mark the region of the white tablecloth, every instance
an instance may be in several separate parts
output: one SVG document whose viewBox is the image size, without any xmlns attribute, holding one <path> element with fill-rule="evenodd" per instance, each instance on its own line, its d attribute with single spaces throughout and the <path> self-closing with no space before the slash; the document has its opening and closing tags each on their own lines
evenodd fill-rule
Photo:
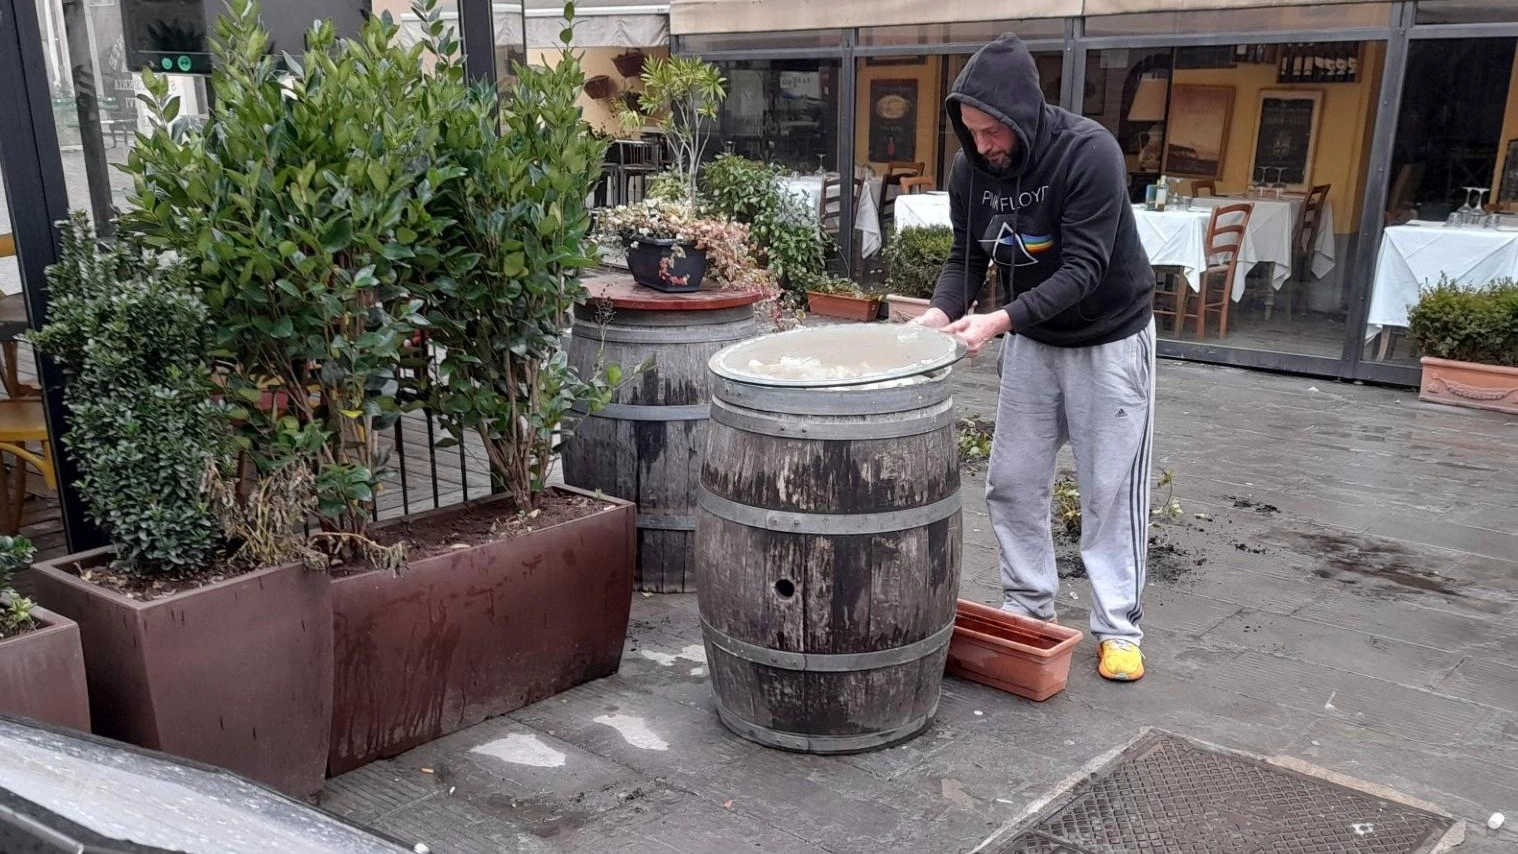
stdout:
<svg viewBox="0 0 1518 854">
<path fill-rule="evenodd" d="M 1178 267 L 1193 290 L 1200 291 L 1200 274 L 1206 268 L 1205 247 L 1207 226 L 1214 206 L 1247 203 L 1255 207 L 1244 235 L 1231 293 L 1234 302 L 1243 299 L 1247 274 L 1258 264 L 1271 264 L 1271 286 L 1278 291 L 1292 276 L 1292 243 L 1297 217 L 1301 215 L 1302 199 L 1241 199 L 1219 197 L 1194 199 L 1191 211 L 1168 210 L 1160 214 L 1135 205 L 1139 235 L 1153 266 Z M 1331 205 L 1325 204 L 1312 259 L 1312 274 L 1320 278 L 1333 270 L 1334 264 L 1334 224 Z"/>
<path fill-rule="evenodd" d="M 866 192 L 856 202 L 855 229 L 861 236 L 861 257 L 869 257 L 880 250 L 882 243 L 878 197 L 880 190 L 880 178 L 866 180 Z M 781 185 L 794 195 L 803 200 L 814 215 L 820 216 L 820 199 L 824 177 L 820 175 L 803 175 L 781 179 Z"/>
<path fill-rule="evenodd" d="M 924 193 L 902 195 L 895 198 L 894 205 L 895 228 L 899 231 L 909 228 L 922 228 L 938 226 L 952 227 L 949 198 L 949 194 L 943 190 Z"/>
<path fill-rule="evenodd" d="M 1367 321 L 1366 338 L 1373 337 L 1384 326 L 1406 327 L 1408 320 L 1408 310 L 1418 301 L 1421 287 L 1436 285 L 1443 276 L 1468 287 L 1478 287 L 1504 277 L 1518 278 L 1518 232 L 1481 229 L 1447 227 L 1440 223 L 1423 222 L 1385 228 L 1378 255 Z"/>
</svg>

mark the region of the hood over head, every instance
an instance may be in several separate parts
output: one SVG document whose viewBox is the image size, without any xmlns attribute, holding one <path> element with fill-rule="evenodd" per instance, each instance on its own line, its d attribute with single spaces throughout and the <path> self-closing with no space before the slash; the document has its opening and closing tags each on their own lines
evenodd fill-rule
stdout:
<svg viewBox="0 0 1518 854">
<path fill-rule="evenodd" d="M 1038 70 L 1032 54 L 1016 35 L 1006 32 L 972 56 L 958 77 L 946 99 L 946 110 L 966 156 L 977 169 L 992 175 L 1019 175 L 1026 169 L 1032 155 L 1047 138 L 1049 122 Z M 974 140 L 962 121 L 961 108 L 965 104 L 987 113 L 1012 129 L 1019 142 L 1010 169 L 1003 171 L 995 168 L 978 153 Z"/>
</svg>

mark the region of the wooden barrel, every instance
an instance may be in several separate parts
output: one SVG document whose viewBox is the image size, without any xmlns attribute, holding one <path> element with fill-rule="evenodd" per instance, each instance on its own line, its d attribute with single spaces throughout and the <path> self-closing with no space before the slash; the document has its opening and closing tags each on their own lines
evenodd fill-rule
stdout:
<svg viewBox="0 0 1518 854">
<path fill-rule="evenodd" d="M 567 358 L 578 371 L 592 370 L 598 360 L 622 366 L 625 371 L 648 360 L 649 368 L 617 391 L 610 406 L 576 422 L 562 448 L 564 482 L 634 502 L 637 508 L 636 589 L 657 592 L 688 592 L 694 589 L 694 503 L 710 403 L 709 358 L 727 345 L 756 335 L 753 305 L 758 295 L 711 290 L 672 295 L 635 285 L 629 276 L 612 276 L 586 282 L 592 299 L 576 308 Z"/>
<path fill-rule="evenodd" d="M 948 369 L 897 385 L 814 388 L 771 388 L 716 377 L 697 513 L 698 595 L 708 665 L 721 719 L 734 732 L 762 745 L 813 753 L 847 753 L 875 749 L 908 739 L 927 727 L 936 711 L 955 615 L 961 560 L 960 481 Z"/>
</svg>

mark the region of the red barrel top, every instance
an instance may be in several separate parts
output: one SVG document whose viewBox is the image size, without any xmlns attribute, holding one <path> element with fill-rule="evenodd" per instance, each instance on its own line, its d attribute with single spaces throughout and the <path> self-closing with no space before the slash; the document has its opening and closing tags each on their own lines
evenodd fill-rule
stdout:
<svg viewBox="0 0 1518 854">
<path fill-rule="evenodd" d="M 589 300 L 608 299 L 615 308 L 629 310 L 678 311 L 716 310 L 754 304 L 762 299 L 762 294 L 729 290 L 713 286 L 704 285 L 697 291 L 685 293 L 667 293 L 637 284 L 629 274 L 609 274 L 585 280 Z"/>
</svg>

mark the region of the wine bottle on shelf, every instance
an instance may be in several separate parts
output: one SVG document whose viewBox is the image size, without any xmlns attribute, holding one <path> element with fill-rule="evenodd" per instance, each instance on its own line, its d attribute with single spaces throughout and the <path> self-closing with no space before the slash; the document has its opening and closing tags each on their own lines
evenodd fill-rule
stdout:
<svg viewBox="0 0 1518 854">
<path fill-rule="evenodd" d="M 1290 45 L 1282 45 L 1279 54 L 1278 63 L 1278 82 L 1283 83 L 1288 82 L 1291 63 L 1291 52 Z"/>
<path fill-rule="evenodd" d="M 1306 59 L 1303 46 L 1299 45 L 1294 49 L 1293 64 L 1289 82 L 1297 82 L 1303 79 L 1306 69 Z"/>
<path fill-rule="evenodd" d="M 1324 45 L 1314 45 L 1313 52 L 1313 74 L 1312 78 L 1314 82 L 1324 82 L 1327 78 L 1327 66 Z"/>
<path fill-rule="evenodd" d="M 1350 44 L 1347 56 L 1347 62 L 1346 67 L 1347 75 L 1346 79 L 1350 82 L 1357 82 L 1358 60 L 1361 43 L 1357 42 Z"/>
<path fill-rule="evenodd" d="M 1250 62 L 1250 45 L 1236 45 L 1234 57 L 1236 64 L 1246 64 Z"/>
</svg>

